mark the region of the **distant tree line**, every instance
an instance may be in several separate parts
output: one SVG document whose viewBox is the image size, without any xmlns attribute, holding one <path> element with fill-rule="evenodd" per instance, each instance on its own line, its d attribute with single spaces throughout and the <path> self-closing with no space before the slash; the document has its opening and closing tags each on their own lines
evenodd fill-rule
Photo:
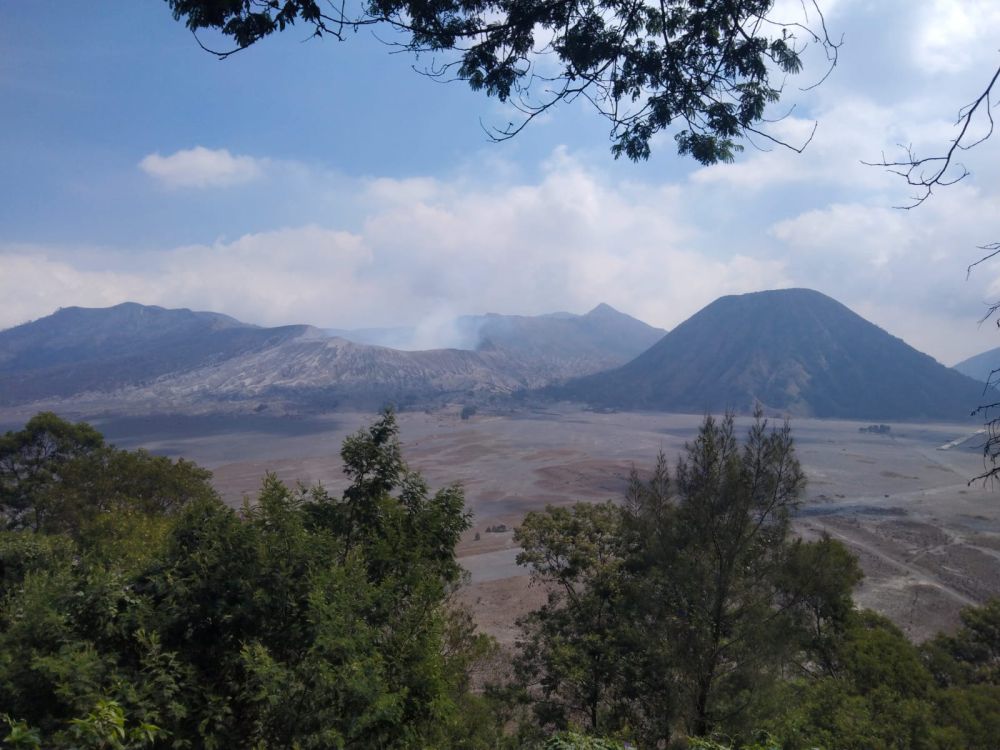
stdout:
<svg viewBox="0 0 1000 750">
<path fill-rule="evenodd" d="M 633 475 L 624 503 L 580 504 L 530 513 L 516 533 L 522 561 L 549 592 L 547 604 L 523 619 L 517 653 L 498 659 L 496 643 L 475 631 L 471 617 L 450 596 L 463 579 L 454 548 L 470 521 L 458 486 L 434 492 L 402 459 L 396 422 L 390 411 L 344 442 L 341 454 L 350 484 L 339 498 L 318 487 L 289 487 L 268 475 L 255 502 L 236 511 L 224 505 L 209 485 L 210 474 L 192 464 L 109 447 L 95 430 L 42 413 L 0 443 L 0 647 L 0 746 L 27 748 L 584 748 L 599 750 L 637 748 L 858 748 L 993 748 L 1000 733 L 1000 601 L 964 611 L 959 632 L 916 646 L 886 619 L 855 607 L 850 594 L 862 577 L 855 557 L 830 537 L 808 542 L 793 538 L 788 527 L 805 483 L 787 424 L 773 431 L 759 415 L 741 443 L 729 417 L 706 420 L 672 472 L 662 455 L 647 481 Z M 484 663 L 509 663 L 506 678 L 484 681 Z"/>
<path fill-rule="evenodd" d="M 891 434 L 891 426 L 886 424 L 872 424 L 867 426 L 859 428 L 859 432 L 863 433 L 882 434 Z"/>
</svg>

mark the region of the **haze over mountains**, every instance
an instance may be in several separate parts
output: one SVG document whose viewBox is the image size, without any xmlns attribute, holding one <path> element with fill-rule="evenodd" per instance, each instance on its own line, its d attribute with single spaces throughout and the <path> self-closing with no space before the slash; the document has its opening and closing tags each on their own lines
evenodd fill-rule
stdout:
<svg viewBox="0 0 1000 750">
<path fill-rule="evenodd" d="M 986 383 L 991 379 L 996 383 L 997 377 L 996 371 L 1000 368 L 1000 348 L 995 348 L 966 359 L 954 365 L 954 369 L 976 380 Z"/>
<path fill-rule="evenodd" d="M 326 329 L 327 334 L 357 343 L 387 347 L 407 351 L 447 348 L 477 351 L 503 351 L 513 356 L 532 361 L 548 361 L 557 369 L 565 370 L 564 376 L 578 375 L 581 370 L 598 371 L 622 364 L 656 343 L 666 332 L 618 311 L 603 302 L 584 315 L 562 312 L 531 316 L 489 314 L 464 316 L 430 326 L 430 330 L 412 327 L 350 329 Z"/>
<path fill-rule="evenodd" d="M 332 332 L 305 325 L 261 328 L 218 314 L 124 304 L 104 309 L 67 308 L 47 317 L 0 333 L 0 406 L 57 400 L 103 402 L 106 409 L 213 410 L 315 410 L 377 407 L 388 402 L 404 407 L 452 403 L 500 403 L 512 395 L 577 401 L 604 408 L 692 412 L 749 411 L 758 401 L 770 410 L 796 415 L 882 420 L 915 419 L 963 420 L 983 399 L 983 384 L 943 366 L 817 291 L 794 289 L 722 297 L 667 334 L 603 304 L 583 315 L 561 313 L 539 316 L 482 315 L 459 318 L 450 325 L 464 348 L 406 351 L 370 343 L 412 337 L 412 329 L 372 329 Z"/>
<path fill-rule="evenodd" d="M 0 332 L 0 405 L 29 402 L 37 399 L 66 397 L 89 391 L 113 391 L 123 387 L 144 384 L 168 374 L 222 362 L 235 357 L 275 347 L 309 334 L 309 326 L 262 328 L 242 323 L 225 315 L 124 303 L 110 308 L 64 308 L 47 317 Z"/>
<path fill-rule="evenodd" d="M 462 318 L 456 322 L 472 343 L 468 350 L 403 351 L 350 341 L 306 325 L 265 328 L 249 325 L 223 315 L 125 304 L 105 309 L 65 308 L 45 318 L 0 333 L 0 405 L 108 394 L 123 404 L 156 403 L 167 409 L 199 404 L 275 401 L 296 408 L 370 407 L 392 402 L 403 405 L 453 399 L 486 398 L 538 387 L 568 377 L 595 372 L 625 363 L 657 340 L 665 333 L 602 304 L 585 315 L 564 314 L 535 317 L 491 315 Z"/>
</svg>

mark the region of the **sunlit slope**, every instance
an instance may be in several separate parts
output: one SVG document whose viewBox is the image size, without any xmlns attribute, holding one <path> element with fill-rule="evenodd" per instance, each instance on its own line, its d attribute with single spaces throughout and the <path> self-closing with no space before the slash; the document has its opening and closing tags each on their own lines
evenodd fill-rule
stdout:
<svg viewBox="0 0 1000 750">
<path fill-rule="evenodd" d="M 224 315 L 127 303 L 108 308 L 65 308 L 50 316 L 0 332 L 0 406 L 51 400 L 111 400 L 113 409 L 155 405 L 158 409 L 230 407 L 246 401 L 252 409 L 271 402 L 295 409 L 366 407 L 390 402 L 406 406 L 454 400 L 489 400 L 623 364 L 661 337 L 663 332 L 602 304 L 585 315 L 558 314 L 532 317 L 490 315 L 463 319 L 475 341 L 469 347 L 408 351 L 348 341 L 307 325 L 264 328 L 246 324 Z"/>
<path fill-rule="evenodd" d="M 65 307 L 52 315 L 0 332 L 0 404 L 22 403 L 42 398 L 64 398 L 91 391 L 111 391 L 124 386 L 132 386 L 277 346 L 309 334 L 309 326 L 287 326 L 265 329 L 243 323 L 221 314 L 124 303 L 110 308 Z"/>
</svg>

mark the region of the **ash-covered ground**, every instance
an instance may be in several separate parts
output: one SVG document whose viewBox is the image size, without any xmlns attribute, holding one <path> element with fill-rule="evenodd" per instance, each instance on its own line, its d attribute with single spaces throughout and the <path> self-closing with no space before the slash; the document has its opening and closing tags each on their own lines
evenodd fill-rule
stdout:
<svg viewBox="0 0 1000 750">
<path fill-rule="evenodd" d="M 868 423 L 798 419 L 791 422 L 798 453 L 810 482 L 795 527 L 805 537 L 826 532 L 848 544 L 859 557 L 867 577 L 857 592 L 858 603 L 886 613 L 918 641 L 956 624 L 959 608 L 1000 594 L 1000 488 L 968 481 L 984 469 L 974 422 L 947 424 L 892 423 L 888 435 L 858 431 Z M 460 481 L 476 520 L 458 550 L 472 580 L 460 597 L 472 606 L 482 627 L 508 644 L 515 638 L 514 620 L 543 601 L 545 592 L 528 584 L 527 572 L 515 565 L 516 548 L 510 531 L 486 531 L 500 526 L 515 527 L 525 512 L 552 504 L 620 498 L 631 467 L 648 469 L 661 449 L 672 461 L 696 432 L 703 416 L 644 413 L 598 413 L 565 407 L 501 415 L 480 414 L 463 421 L 457 408 L 433 412 L 405 412 L 398 415 L 407 460 L 436 487 Z M 289 482 L 321 483 L 333 492 L 345 486 L 338 454 L 342 439 L 374 418 L 372 413 L 340 413 L 307 417 L 224 416 L 151 416 L 90 419 L 117 445 L 192 459 L 213 470 L 218 491 L 234 506 L 253 496 L 265 472 L 272 471 Z"/>
</svg>

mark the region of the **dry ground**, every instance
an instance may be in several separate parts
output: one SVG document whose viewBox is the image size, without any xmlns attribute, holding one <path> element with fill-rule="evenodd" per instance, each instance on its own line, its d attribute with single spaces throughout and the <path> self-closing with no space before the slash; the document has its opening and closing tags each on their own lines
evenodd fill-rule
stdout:
<svg viewBox="0 0 1000 750">
<path fill-rule="evenodd" d="M 858 432 L 865 423 L 796 419 L 791 426 L 810 485 L 795 529 L 806 537 L 826 532 L 846 543 L 858 554 L 867 577 L 857 593 L 858 602 L 887 614 L 918 640 L 955 625 L 960 607 L 1000 594 L 1000 491 L 966 482 L 982 470 L 982 458 L 970 444 L 943 450 L 939 447 L 975 432 L 978 424 L 892 424 L 891 436 Z M 616 413 L 600 414 L 569 407 L 460 420 L 456 409 L 432 413 L 405 413 L 398 415 L 407 459 L 435 487 L 461 481 L 476 524 L 463 540 L 458 551 L 471 575 L 471 584 L 459 596 L 472 606 L 482 627 L 508 644 L 514 639 L 513 620 L 542 602 L 545 594 L 516 565 L 512 534 L 487 532 L 487 526 L 515 526 L 527 511 L 549 504 L 620 498 L 631 466 L 648 469 L 661 449 L 672 461 L 702 421 L 698 415 Z M 341 439 L 372 419 L 372 414 L 338 414 L 309 417 L 144 417 L 92 420 L 122 447 L 144 446 L 157 452 L 188 457 L 212 469 L 218 489 L 231 504 L 253 496 L 266 470 L 289 481 L 318 482 L 334 491 L 344 486 L 338 454 Z"/>
</svg>

